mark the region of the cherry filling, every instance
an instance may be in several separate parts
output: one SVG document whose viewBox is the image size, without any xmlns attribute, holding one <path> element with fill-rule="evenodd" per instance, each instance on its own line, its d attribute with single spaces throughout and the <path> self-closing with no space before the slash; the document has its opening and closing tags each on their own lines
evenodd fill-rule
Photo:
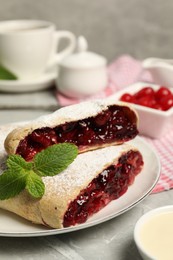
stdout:
<svg viewBox="0 0 173 260">
<path fill-rule="evenodd" d="M 79 150 L 83 150 L 88 146 L 102 145 L 103 143 L 122 142 L 127 141 L 135 137 L 138 133 L 136 125 L 136 115 L 128 107 L 115 105 L 110 107 L 96 116 L 81 120 L 63 124 L 57 126 L 53 128 L 47 127 L 40 128 L 35 130 L 25 138 L 21 140 L 17 148 L 16 153 L 21 155 L 26 160 L 32 160 L 33 156 L 38 152 L 44 149 L 49 146 L 54 144 L 66 142 L 73 143 L 78 146 Z"/>
<path fill-rule="evenodd" d="M 127 190 L 129 185 L 133 183 L 136 175 L 141 171 L 143 164 L 143 160 L 141 155 L 139 152 L 130 150 L 129 152 L 120 157 L 119 161 L 118 161 L 117 165 L 112 165 L 99 174 L 87 187 L 86 189 L 82 190 L 75 200 L 70 203 L 67 211 L 64 216 L 63 226 L 66 227 L 78 224 L 83 223 L 92 215 L 100 210 L 104 207 L 111 201 L 117 199 L 124 194 Z"/>
</svg>

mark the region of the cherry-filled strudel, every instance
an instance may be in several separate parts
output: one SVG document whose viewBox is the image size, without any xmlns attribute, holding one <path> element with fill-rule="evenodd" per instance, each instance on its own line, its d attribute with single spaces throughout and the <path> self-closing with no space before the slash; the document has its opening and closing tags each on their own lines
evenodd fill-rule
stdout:
<svg viewBox="0 0 173 260">
<path fill-rule="evenodd" d="M 95 101 L 90 101 L 62 108 L 51 114 L 41 117 L 22 127 L 16 129 L 8 135 L 5 141 L 5 148 L 8 154 L 19 154 L 28 161 L 32 159 L 35 154 L 49 146 L 54 144 L 66 142 L 73 143 L 78 146 L 79 153 L 104 147 L 109 145 L 120 144 L 132 139 L 138 134 L 137 125 L 137 116 L 134 110 L 128 106 L 122 103 L 118 103 L 116 104 L 114 100 L 99 100 Z"/>
<path fill-rule="evenodd" d="M 55 228 L 67 227 L 86 222 L 87 219 L 107 205 L 111 201 L 117 199 L 127 191 L 129 185 L 133 183 L 136 176 L 141 172 L 143 165 L 143 159 L 141 154 L 138 149 L 125 143 L 121 145 L 107 147 L 79 154 L 72 164 L 65 170 L 59 174 L 52 177 L 44 177 L 42 178 L 46 188 L 43 197 L 39 200 L 33 199 L 25 190 L 15 197 L 7 200 L 0 200 L 0 207 L 13 212 L 35 223 L 46 225 Z"/>
</svg>

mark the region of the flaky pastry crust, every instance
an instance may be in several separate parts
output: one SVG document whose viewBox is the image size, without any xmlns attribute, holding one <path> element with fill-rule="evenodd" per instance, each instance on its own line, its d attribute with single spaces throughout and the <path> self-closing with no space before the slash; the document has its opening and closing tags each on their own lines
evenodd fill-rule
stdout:
<svg viewBox="0 0 173 260">
<path fill-rule="evenodd" d="M 130 107 L 126 104 L 122 102 L 118 102 L 118 103 L 113 100 L 109 98 L 109 99 L 100 100 L 84 102 L 59 109 L 53 113 L 45 116 L 39 117 L 38 119 L 34 120 L 23 126 L 15 129 L 7 135 L 4 144 L 5 149 L 8 154 L 15 154 L 20 141 L 24 139 L 28 135 L 32 133 L 36 129 L 46 127 L 54 127 L 65 123 L 72 122 L 91 117 L 93 117 L 105 110 L 110 106 L 113 105 L 125 106 L 130 108 L 130 110 L 134 112 L 134 117 L 133 119 L 136 126 L 138 122 L 138 117 L 135 111 Z M 105 147 L 109 145 L 105 143 L 102 145 L 88 146 L 83 148 L 80 152 L 85 152 L 89 150 L 93 150 L 98 148 Z M 121 141 L 116 141 L 108 144 L 112 145 L 121 144 Z"/>
<path fill-rule="evenodd" d="M 22 217 L 35 223 L 49 226 L 53 228 L 62 228 L 64 215 L 68 208 L 70 202 L 74 200 L 79 194 L 81 190 L 85 189 L 92 180 L 100 173 L 105 169 L 111 165 L 117 164 L 119 157 L 123 154 L 131 150 L 137 151 L 137 149 L 128 144 L 124 144 L 119 146 L 112 146 L 97 150 L 84 153 L 79 155 L 71 165 L 65 170 L 59 174 L 55 176 L 51 177 L 42 177 L 46 188 L 45 193 L 41 199 L 33 199 L 25 190 L 15 197 L 7 200 L 0 200 L 0 208 L 8 210 L 17 214 Z"/>
</svg>

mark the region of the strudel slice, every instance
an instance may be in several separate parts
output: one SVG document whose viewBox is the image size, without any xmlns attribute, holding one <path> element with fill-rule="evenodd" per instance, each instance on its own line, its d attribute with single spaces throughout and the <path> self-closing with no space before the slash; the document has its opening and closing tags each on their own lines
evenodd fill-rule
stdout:
<svg viewBox="0 0 173 260">
<path fill-rule="evenodd" d="M 40 200 L 34 199 L 25 191 L 22 192 L 14 198 L 2 201 L 0 199 L 0 207 L 13 212 L 33 222 L 49 226 L 53 228 L 58 228 L 67 227 L 86 222 L 88 218 L 100 210 L 113 200 L 117 199 L 127 191 L 129 185 L 133 183 L 135 176 L 141 172 L 143 165 L 143 159 L 141 153 L 135 148 L 125 143 L 118 146 L 111 146 L 88 152 L 79 154 L 72 164 L 65 170 L 56 176 L 50 177 L 42 177 L 46 188 L 45 193 Z"/>
<path fill-rule="evenodd" d="M 39 118 L 23 127 L 15 129 L 13 132 L 8 135 L 5 141 L 5 147 L 8 154 L 19 154 L 28 161 L 32 159 L 35 154 L 40 151 L 53 144 L 65 142 L 73 143 L 78 146 L 79 152 L 83 152 L 96 149 L 110 145 L 120 144 L 133 138 L 138 134 L 137 125 L 137 116 L 134 110 L 128 106 L 122 103 L 116 104 L 114 100 L 108 100 L 104 100 L 90 101 L 62 108 L 51 114 Z"/>
</svg>

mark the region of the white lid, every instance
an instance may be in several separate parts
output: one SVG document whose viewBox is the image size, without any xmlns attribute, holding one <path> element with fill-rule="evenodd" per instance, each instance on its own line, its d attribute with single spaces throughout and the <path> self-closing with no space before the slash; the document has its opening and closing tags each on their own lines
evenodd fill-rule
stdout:
<svg viewBox="0 0 173 260">
<path fill-rule="evenodd" d="M 105 58 L 104 57 L 92 52 L 87 51 L 88 45 L 86 39 L 82 36 L 81 35 L 78 39 L 77 44 L 77 53 L 75 53 L 69 56 L 62 60 L 62 61 L 60 64 L 61 66 L 73 68 L 90 68 L 102 66 L 105 66 L 107 62 Z"/>
</svg>

